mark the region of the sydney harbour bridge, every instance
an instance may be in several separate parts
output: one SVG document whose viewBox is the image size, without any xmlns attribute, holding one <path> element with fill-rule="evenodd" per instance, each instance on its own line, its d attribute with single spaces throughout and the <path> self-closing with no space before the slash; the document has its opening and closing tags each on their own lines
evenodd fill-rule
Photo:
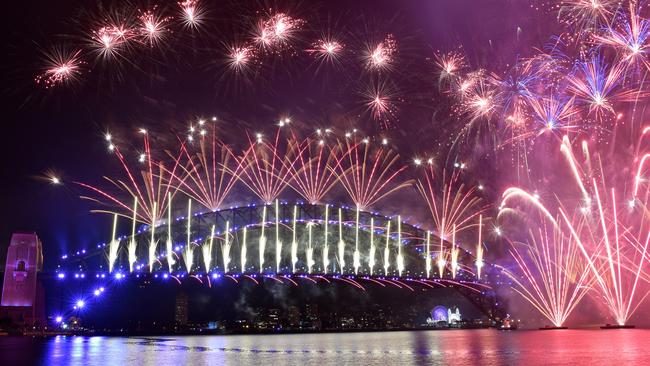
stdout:
<svg viewBox="0 0 650 366">
<path fill-rule="evenodd" d="M 443 240 L 429 232 L 406 222 L 398 215 L 389 217 L 351 207 L 276 201 L 266 205 L 253 204 L 221 210 L 202 212 L 192 211 L 190 202 L 184 215 L 174 217 L 170 208 L 167 216 L 155 225 L 137 225 L 135 220 L 129 221 L 130 233 L 120 236 L 114 233 L 126 229 L 126 220 L 114 217 L 113 240 L 90 249 L 63 255 L 54 275 L 58 281 L 89 282 L 87 294 L 72 302 L 69 313 L 91 304 L 95 296 L 121 281 L 163 281 L 178 285 L 191 281 L 210 287 L 216 281 L 226 281 L 235 286 L 247 282 L 258 285 L 268 282 L 298 287 L 306 283 L 340 283 L 364 291 L 370 286 L 393 287 L 409 293 L 422 289 L 451 288 L 473 303 L 494 325 L 499 325 L 507 316 L 504 304 L 499 301 L 495 288 L 501 281 L 499 267 L 484 261 L 482 255 L 451 238 Z"/>
</svg>

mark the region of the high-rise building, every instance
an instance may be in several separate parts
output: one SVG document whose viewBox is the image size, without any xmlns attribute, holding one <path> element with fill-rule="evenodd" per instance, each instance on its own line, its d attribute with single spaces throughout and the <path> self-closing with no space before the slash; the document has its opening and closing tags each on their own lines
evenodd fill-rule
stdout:
<svg viewBox="0 0 650 366">
<path fill-rule="evenodd" d="M 38 280 L 37 275 L 42 269 L 43 264 L 42 245 L 39 239 L 35 233 L 14 233 L 11 238 L 10 244 L 8 248 L 2 291 L 1 308 L 0 315 L 10 317 L 16 324 L 34 326 L 39 324 L 43 326 L 44 318 L 44 291 Z"/>
<path fill-rule="evenodd" d="M 291 306 L 288 311 L 288 323 L 291 328 L 296 329 L 300 327 L 300 323 L 301 313 L 299 309 L 295 306 Z"/>
<path fill-rule="evenodd" d="M 188 295 L 184 292 L 179 292 L 176 297 L 175 304 L 175 309 L 174 316 L 175 324 L 182 327 L 187 326 L 188 322 L 188 314 L 189 302 Z"/>
</svg>

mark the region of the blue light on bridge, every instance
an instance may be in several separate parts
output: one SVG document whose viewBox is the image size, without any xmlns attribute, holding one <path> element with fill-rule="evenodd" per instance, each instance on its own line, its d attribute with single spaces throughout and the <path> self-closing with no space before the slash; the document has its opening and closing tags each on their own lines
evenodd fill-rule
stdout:
<svg viewBox="0 0 650 366">
<path fill-rule="evenodd" d="M 59 279 L 64 279 L 65 277 L 65 273 L 58 273 L 57 276 Z"/>
</svg>

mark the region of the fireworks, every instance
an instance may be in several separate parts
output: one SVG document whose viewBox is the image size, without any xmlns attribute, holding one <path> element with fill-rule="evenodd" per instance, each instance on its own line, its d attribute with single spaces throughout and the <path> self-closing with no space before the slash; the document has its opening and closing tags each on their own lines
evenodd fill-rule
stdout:
<svg viewBox="0 0 650 366">
<path fill-rule="evenodd" d="M 349 143 L 351 142 L 340 143 L 339 147 L 343 152 L 336 163 L 336 169 L 341 183 L 350 197 L 358 208 L 365 209 L 390 194 L 410 184 L 409 182 L 398 182 L 400 174 L 406 169 L 406 165 L 399 166 L 399 155 L 391 150 L 381 147 L 374 150 L 369 143 L 363 141 Z"/>
<path fill-rule="evenodd" d="M 590 60 L 579 64 L 578 73 L 569 78 L 569 87 L 572 93 L 576 96 L 577 102 L 585 104 L 588 108 L 588 114 L 594 113 L 599 120 L 606 114 L 615 114 L 614 103 L 621 100 L 633 100 L 631 93 L 618 89 L 623 80 L 623 68 L 619 66 L 614 66 L 608 69 L 600 57 L 595 57 Z"/>
<path fill-rule="evenodd" d="M 222 142 L 217 139 L 216 125 L 213 124 L 209 136 L 207 130 L 202 129 L 200 134 L 197 152 L 195 152 L 185 144 L 181 144 L 181 151 L 186 160 L 185 164 L 179 164 L 180 172 L 173 177 L 170 183 L 175 185 L 181 191 L 212 211 L 220 209 L 224 201 L 238 180 L 242 170 L 242 165 L 237 163 L 237 158 L 232 150 Z M 200 121 L 201 128 L 206 122 Z"/>
<path fill-rule="evenodd" d="M 643 293 L 639 281 L 648 281 L 648 246 L 650 238 L 646 209 L 647 194 L 636 196 L 640 187 L 636 185 L 634 198 L 622 205 L 616 188 L 606 186 L 615 178 L 602 169 L 602 161 L 599 155 L 591 157 L 587 148 L 583 148 L 590 161 L 598 161 L 599 165 L 580 170 L 568 138 L 564 138 L 562 143 L 564 155 L 569 162 L 570 172 L 569 176 L 574 178 L 581 198 L 577 200 L 577 207 L 571 206 L 570 200 L 561 200 L 558 207 L 559 219 L 555 218 L 547 207 L 536 197 L 520 189 L 512 188 L 504 192 L 502 204 L 502 212 L 508 212 L 507 204 L 512 200 L 519 197 L 532 204 L 553 224 L 553 228 L 559 232 L 578 248 L 593 280 L 593 286 L 599 293 L 619 325 L 625 325 L 647 296 L 648 292 Z M 561 309 L 567 317 L 573 304 L 566 303 Z M 566 316 L 558 317 L 557 311 L 553 315 L 553 321 L 564 320 Z M 573 217 L 572 211 L 582 215 L 577 219 Z M 629 206 L 629 211 L 622 211 L 621 206 Z M 602 182 L 598 183 L 596 176 L 602 176 Z M 553 250 L 557 250 L 557 242 Z"/>
<path fill-rule="evenodd" d="M 159 43 L 163 38 L 166 31 L 165 26 L 171 18 L 167 17 L 162 17 L 157 14 L 154 9 L 142 13 L 139 18 L 141 24 L 139 30 L 142 35 L 150 45 L 154 45 Z"/>
<path fill-rule="evenodd" d="M 642 18 L 639 13 L 640 8 L 634 2 L 630 2 L 629 7 L 629 17 L 622 17 L 621 21 L 615 23 L 607 28 L 604 34 L 597 34 L 594 36 L 595 40 L 603 45 L 614 47 L 621 52 L 622 60 L 630 65 L 641 63 L 647 65 L 646 54 L 650 45 L 647 43 L 650 30 L 650 24 L 647 20 Z"/>
<path fill-rule="evenodd" d="M 530 242 L 511 242 L 510 253 L 516 262 L 519 272 L 515 273 L 509 270 L 504 270 L 514 283 L 514 289 L 529 302 L 556 327 L 561 327 L 572 312 L 591 288 L 591 277 L 586 262 L 582 257 L 577 245 L 571 238 L 555 228 L 542 225 L 536 230 L 531 230 L 529 234 Z"/>
<path fill-rule="evenodd" d="M 256 43 L 266 48 L 287 46 L 291 40 L 295 38 L 296 34 L 304 24 L 304 20 L 295 18 L 283 13 L 278 13 L 268 17 L 268 18 L 259 22 L 256 30 L 254 39 Z"/>
<path fill-rule="evenodd" d="M 394 60 L 394 57 L 397 51 L 397 43 L 393 35 L 389 34 L 385 39 L 368 49 L 366 56 L 367 64 L 370 69 L 374 69 L 376 70 L 389 68 Z"/>
<path fill-rule="evenodd" d="M 295 172 L 294 168 L 296 151 L 295 150 L 295 145 L 281 139 L 281 133 L 279 128 L 276 134 L 274 140 L 268 141 L 264 140 L 262 134 L 257 134 L 255 140 L 250 140 L 249 147 L 246 151 L 238 160 L 240 166 L 242 167 L 240 177 L 242 182 L 261 199 L 267 204 L 271 204 L 288 185 L 293 179 L 292 172 Z"/>
<path fill-rule="evenodd" d="M 46 55 L 46 60 L 43 73 L 39 75 L 35 78 L 36 83 L 42 84 L 47 88 L 62 84 L 73 83 L 81 73 L 81 66 L 83 63 L 80 58 L 80 49 L 71 53 L 56 50 L 53 52 Z"/>
<path fill-rule="evenodd" d="M 253 50 L 248 47 L 231 47 L 228 54 L 227 63 L 229 67 L 233 70 L 237 72 L 241 72 L 247 69 L 253 61 L 255 56 Z"/>
<path fill-rule="evenodd" d="M 227 74 L 244 75 L 252 89 L 266 89 L 261 78 L 274 78 L 284 70 L 295 81 L 298 69 L 326 69 L 334 79 L 344 112 L 327 123 L 349 131 L 336 137 L 333 129 L 318 129 L 316 134 L 297 135 L 289 118 L 281 118 L 272 134 L 260 126 L 227 141 L 214 125 L 200 120 L 177 145 L 152 148 L 145 130 L 143 150 L 128 150 L 118 136 L 105 136 L 109 152 L 119 160 L 124 175 L 109 178 L 109 189 L 82 183 L 102 212 L 114 214 L 114 231 L 119 215 L 133 221 L 128 245 L 129 271 L 137 271 L 136 222 L 147 224 L 149 271 L 166 261 L 170 273 L 181 254 L 186 272 L 196 271 L 194 251 L 200 241 L 204 271 L 233 272 L 232 246 L 237 240 L 234 218 L 228 222 L 217 254 L 213 254 L 214 227 L 206 240 L 190 232 L 193 213 L 188 203 L 186 241 L 176 250 L 172 236 L 172 200 L 177 193 L 216 213 L 230 200 L 240 199 L 237 188 L 247 188 L 265 205 L 244 231 L 239 254 L 239 271 L 273 272 L 268 259 L 277 273 L 303 273 L 376 274 L 404 276 L 419 263 L 423 277 L 459 278 L 476 270 L 474 279 L 491 279 L 485 249 L 489 240 L 504 240 L 509 249 L 500 266 L 512 288 L 557 327 L 563 325 L 582 300 L 596 292 L 618 324 L 626 324 L 648 297 L 648 266 L 647 167 L 649 156 L 637 122 L 644 118 L 649 30 L 646 7 L 634 1 L 568 0 L 552 4 L 566 30 L 545 46 L 536 45 L 512 58 L 505 54 L 486 57 L 458 48 L 433 54 L 434 74 L 429 67 L 409 67 L 407 42 L 388 32 L 361 47 L 354 34 L 322 32 L 310 17 L 271 9 L 257 11 L 252 21 L 226 25 L 244 36 L 223 37 L 218 48 L 198 29 L 213 22 L 205 2 L 190 0 L 179 2 L 172 14 L 158 9 L 134 12 L 138 17 L 106 17 L 87 26 L 86 45 L 74 45 L 73 51 L 48 54 L 35 81 L 47 88 L 74 83 L 86 71 L 126 60 L 137 67 L 142 57 L 131 57 L 162 42 L 171 44 L 146 53 L 154 59 L 180 43 L 196 54 L 204 47 Z M 419 258 L 407 257 L 401 215 L 386 221 L 372 217 L 364 222 L 363 211 L 412 183 L 405 178 L 411 168 L 416 179 L 415 186 L 431 216 L 420 220 L 432 231 L 418 233 L 418 246 L 426 246 Z M 514 202 L 524 201 L 536 208 L 543 218 L 514 233 L 508 225 L 493 226 L 493 235 L 483 235 L 488 210 L 479 195 L 487 196 L 512 178 L 508 172 L 516 171 L 516 186 L 504 190 L 498 218 L 513 210 L 528 217 Z M 287 206 L 292 217 L 281 219 L 281 197 L 289 187 L 312 206 L 347 193 L 356 215 L 325 205 L 325 219 L 300 216 L 301 204 Z M 404 108 L 412 100 L 424 101 L 428 120 L 407 127 L 396 124 L 415 108 Z M 107 249 L 110 271 L 118 260 L 120 241 L 113 235 Z M 428 159 L 403 156 L 406 146 L 417 154 L 433 146 L 439 155 Z M 158 253 L 159 226 L 167 220 L 165 253 Z M 429 128 L 438 131 L 450 116 L 449 131 L 410 140 Z M 312 124 L 310 112 L 295 108 L 298 124 Z M 435 172 L 433 162 L 446 153 L 456 165 L 454 170 L 447 161 Z M 463 264 L 463 243 L 470 243 L 476 256 Z M 270 229 L 275 235 L 274 250 L 268 250 Z M 581 141 L 582 153 L 574 153 L 572 141 Z M 476 59 L 490 59 L 490 65 L 475 65 Z M 93 54 L 106 62 L 86 63 Z M 281 241 L 281 231 L 291 232 L 292 238 Z M 559 165 L 552 160 L 558 155 L 567 159 Z M 533 192 L 518 187 L 541 185 Z M 575 181 L 575 195 L 565 183 Z M 354 228 L 354 237 L 345 234 L 347 227 Z M 255 253 L 255 260 L 247 259 L 247 251 Z M 371 124 L 368 135 L 360 131 Z M 357 94 L 348 98 L 348 88 Z M 62 183 L 52 175 L 51 183 Z"/>
<path fill-rule="evenodd" d="M 313 44 L 311 49 L 308 50 L 308 52 L 313 54 L 317 57 L 323 60 L 332 61 L 336 60 L 343 49 L 343 45 L 336 41 L 332 40 L 319 40 Z"/>
<path fill-rule="evenodd" d="M 200 25 L 203 20 L 204 11 L 199 2 L 199 0 L 186 0 L 178 3 L 181 10 L 181 18 L 183 23 L 186 27 L 195 28 Z"/>
<path fill-rule="evenodd" d="M 106 134 L 105 139 L 108 144 L 109 151 L 116 156 L 126 176 L 124 179 L 105 177 L 105 179 L 121 192 L 127 193 L 129 200 L 134 197 L 138 202 L 138 211 L 131 207 L 129 201 L 124 201 L 119 194 L 85 183 L 76 182 L 82 187 L 97 195 L 97 198 L 84 196 L 83 198 L 117 208 L 122 215 L 128 215 L 136 214 L 139 220 L 155 226 L 164 213 L 170 203 L 171 198 L 177 191 L 169 182 L 173 179 L 182 168 L 180 168 L 181 161 L 178 155 L 169 169 L 164 162 L 154 161 L 147 131 L 141 130 L 143 136 L 145 160 L 144 167 L 133 168 L 132 161 L 123 155 L 120 148 L 113 143 L 113 138 L 110 134 Z M 95 212 L 108 212 L 105 210 L 99 209 Z"/>
<path fill-rule="evenodd" d="M 290 165 L 292 168 L 293 181 L 291 185 L 304 199 L 313 204 L 321 202 L 323 198 L 334 186 L 337 182 L 338 177 L 336 173 L 335 166 L 340 153 L 338 147 L 331 148 L 312 139 L 304 139 L 299 146 L 295 146 L 291 149 L 297 152 L 297 156 L 296 163 Z M 294 138 L 293 144 L 297 143 Z"/>
</svg>

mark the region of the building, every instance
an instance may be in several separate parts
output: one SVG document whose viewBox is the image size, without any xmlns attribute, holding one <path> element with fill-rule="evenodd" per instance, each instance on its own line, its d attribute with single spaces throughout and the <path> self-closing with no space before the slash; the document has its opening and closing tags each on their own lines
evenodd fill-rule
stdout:
<svg viewBox="0 0 650 366">
<path fill-rule="evenodd" d="M 188 296 L 185 292 L 181 292 L 176 295 L 174 314 L 174 319 L 176 326 L 182 327 L 186 327 L 188 324 L 188 316 L 189 300 Z"/>
<path fill-rule="evenodd" d="M 38 273 L 42 271 L 43 263 L 42 244 L 35 233 L 13 233 L 8 249 L 2 291 L 2 296 L 0 304 L 0 317 L 8 317 L 16 325 L 20 327 L 36 327 L 45 325 L 44 302 L 44 290 L 38 279 Z"/>
<path fill-rule="evenodd" d="M 299 309 L 295 306 L 290 306 L 288 312 L 288 317 L 287 315 L 289 327 L 293 329 L 297 329 L 300 327 L 301 313 Z"/>
</svg>

